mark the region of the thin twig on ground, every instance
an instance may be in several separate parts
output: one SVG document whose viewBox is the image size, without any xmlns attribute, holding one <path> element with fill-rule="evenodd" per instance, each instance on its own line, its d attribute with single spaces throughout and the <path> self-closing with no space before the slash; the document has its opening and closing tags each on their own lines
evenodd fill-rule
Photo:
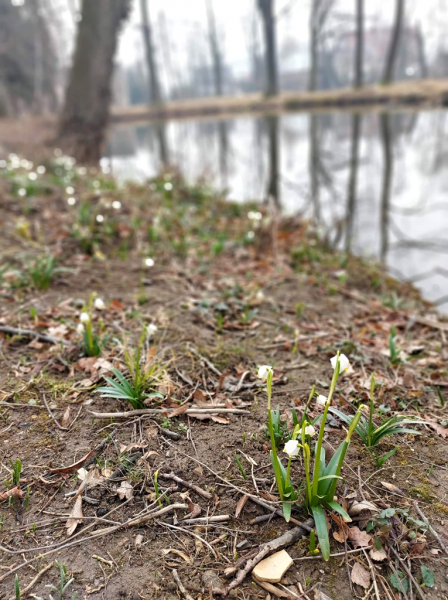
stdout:
<svg viewBox="0 0 448 600">
<path fill-rule="evenodd" d="M 26 587 L 20 590 L 21 597 L 25 598 L 34 586 L 43 575 L 50 569 L 54 566 L 54 563 L 51 563 L 45 567 L 38 572 L 37 574 L 30 582 Z M 7 600 L 16 600 L 16 596 L 12 597 L 11 597 Z"/>
<path fill-rule="evenodd" d="M 43 392 L 42 396 L 45 406 L 49 415 L 59 430 L 64 431 L 68 431 L 68 428 L 61 425 L 59 423 L 55 417 L 54 416 L 47 402 L 45 394 Z"/>
<path fill-rule="evenodd" d="M 176 569 L 172 570 L 173 577 L 181 593 L 186 599 L 187 600 L 193 600 L 192 596 L 191 596 L 182 583 Z"/>
<path fill-rule="evenodd" d="M 159 477 L 166 479 L 172 480 L 194 491 L 201 496 L 206 499 L 212 499 L 213 495 L 194 484 L 184 480 L 179 477 L 172 472 L 170 473 L 159 473 Z"/>
<path fill-rule="evenodd" d="M 139 415 L 154 414 L 163 414 L 168 413 L 167 416 L 170 417 L 168 409 L 136 409 L 136 410 L 120 412 L 106 413 L 98 413 L 94 411 L 88 411 L 96 418 L 102 419 L 121 418 L 131 418 Z M 186 411 L 180 414 L 228 414 L 251 415 L 250 411 L 234 408 L 207 408 L 209 409 L 189 407 Z"/>
<path fill-rule="evenodd" d="M 448 555 L 448 549 L 445 545 L 440 536 L 434 529 L 431 525 L 427 518 L 422 511 L 419 506 L 417 502 L 414 502 L 414 507 L 422 519 L 427 525 L 429 530 L 435 539 L 436 539 L 440 546 L 443 551 Z"/>
<path fill-rule="evenodd" d="M 414 584 L 417 594 L 421 599 L 422 600 L 426 600 L 426 598 L 421 589 L 418 583 L 413 576 L 411 572 L 405 562 L 401 559 L 399 555 L 391 545 L 390 547 L 389 547 L 391 551 L 395 556 L 404 570 L 405 570 L 411 581 L 411 584 Z"/>
<path fill-rule="evenodd" d="M 5 333 L 11 335 L 16 335 L 22 337 L 29 337 L 36 338 L 43 342 L 54 344 L 61 344 L 70 346 L 74 345 L 72 343 L 62 338 L 55 337 L 43 334 L 33 330 L 18 328 L 13 327 L 9 326 L 0 325 L 0 332 Z"/>
</svg>

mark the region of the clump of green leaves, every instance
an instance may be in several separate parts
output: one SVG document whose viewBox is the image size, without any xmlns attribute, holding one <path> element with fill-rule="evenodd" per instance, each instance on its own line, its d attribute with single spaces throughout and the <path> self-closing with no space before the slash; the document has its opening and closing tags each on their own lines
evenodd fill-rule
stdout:
<svg viewBox="0 0 448 600">
<path fill-rule="evenodd" d="M 369 403 L 369 415 L 367 419 L 363 414 L 360 418 L 355 430 L 361 438 L 368 449 L 378 445 L 381 440 L 386 437 L 397 434 L 410 433 L 415 435 L 419 435 L 418 431 L 403 427 L 403 425 L 414 424 L 425 424 L 422 420 L 403 415 L 396 415 L 385 419 L 377 426 L 374 422 L 374 402 L 375 380 L 373 373 L 371 379 Z M 350 426 L 353 422 L 354 416 L 348 415 L 337 409 L 331 408 L 331 412 L 337 416 L 342 421 Z M 384 459 L 387 460 L 395 451 L 395 449 Z"/>
<path fill-rule="evenodd" d="M 396 332 L 396 328 L 394 325 L 391 329 L 389 337 L 389 349 L 390 361 L 392 365 L 397 365 L 401 363 L 401 359 L 400 356 L 401 350 L 397 348 L 396 341 L 397 336 Z"/>
<path fill-rule="evenodd" d="M 10 464 L 12 469 L 11 480 L 12 486 L 16 486 L 20 485 L 20 481 L 22 468 L 22 463 L 21 461 L 18 457 L 15 462 L 11 459 L 10 460 Z"/>
<path fill-rule="evenodd" d="M 58 267 L 56 263 L 56 257 L 52 254 L 48 254 L 43 256 L 39 257 L 32 261 L 27 266 L 27 272 L 35 288 L 39 290 L 44 290 L 48 289 L 56 275 L 57 275 L 67 270 L 62 267 Z"/>
<path fill-rule="evenodd" d="M 73 582 L 75 578 L 68 578 L 66 566 L 58 561 L 56 559 L 55 563 L 59 570 L 60 578 L 57 586 L 52 584 L 46 585 L 52 592 L 56 592 L 58 596 L 54 597 L 51 593 L 49 596 L 49 600 L 64 600 L 65 594 L 70 586 Z M 74 592 L 71 597 L 71 600 L 76 600 L 78 593 Z M 35 596 L 35 600 L 45 600 L 41 597 Z"/>
<path fill-rule="evenodd" d="M 93 326 L 93 322 L 94 302 L 96 297 L 96 293 L 91 293 L 88 303 L 84 306 L 80 316 L 80 322 L 77 329 L 81 332 L 83 341 L 82 346 L 84 354 L 90 357 L 100 355 L 105 341 L 101 336 L 101 335 L 95 332 Z"/>
<path fill-rule="evenodd" d="M 124 400 L 130 403 L 134 409 L 140 409 L 144 407 L 145 400 L 149 398 L 163 398 L 163 396 L 155 390 L 156 384 L 161 381 L 165 373 L 164 369 L 154 360 L 155 346 L 147 351 L 144 358 L 143 352 L 147 335 L 146 329 L 144 329 L 140 337 L 138 345 L 135 351 L 125 348 L 124 355 L 129 374 L 128 378 L 117 369 L 113 368 L 113 373 L 116 379 L 104 377 L 110 387 L 100 387 L 96 389 L 103 396 Z"/>
</svg>

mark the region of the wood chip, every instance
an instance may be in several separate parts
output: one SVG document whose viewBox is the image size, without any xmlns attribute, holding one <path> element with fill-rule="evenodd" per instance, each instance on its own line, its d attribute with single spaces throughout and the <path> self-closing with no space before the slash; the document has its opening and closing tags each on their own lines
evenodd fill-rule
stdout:
<svg viewBox="0 0 448 600">
<path fill-rule="evenodd" d="M 293 560 L 285 550 L 281 550 L 261 561 L 256 565 L 253 571 L 253 575 L 259 580 L 265 582 L 276 583 L 280 582 L 283 576 L 286 572 L 293 564 Z"/>
</svg>

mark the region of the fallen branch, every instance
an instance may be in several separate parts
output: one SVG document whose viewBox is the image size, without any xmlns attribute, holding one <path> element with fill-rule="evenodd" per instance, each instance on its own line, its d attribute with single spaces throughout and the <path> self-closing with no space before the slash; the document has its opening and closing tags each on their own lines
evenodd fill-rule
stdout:
<svg viewBox="0 0 448 600">
<path fill-rule="evenodd" d="M 45 394 L 42 394 L 43 401 L 49 415 L 59 430 L 64 431 L 68 431 L 68 428 L 61 425 L 59 423 L 53 414 L 48 404 L 46 399 Z"/>
<path fill-rule="evenodd" d="M 218 370 L 212 362 L 206 358 L 201 354 L 193 347 L 191 345 L 187 345 L 187 349 L 194 353 L 197 356 L 208 366 L 210 370 L 220 377 L 221 377 L 222 373 Z"/>
<path fill-rule="evenodd" d="M 393 547 L 389 545 L 389 548 L 391 551 L 395 556 L 404 570 L 405 570 L 411 582 L 410 587 L 411 589 L 411 584 L 414 584 L 417 594 L 421 599 L 422 600 L 426 600 L 426 598 L 421 589 L 420 586 L 413 576 L 411 572 L 406 564 L 400 557 Z"/>
<path fill-rule="evenodd" d="M 249 560 L 243 569 L 239 570 L 234 580 L 226 587 L 226 593 L 240 584 L 251 570 L 264 558 L 271 553 L 291 545 L 303 537 L 308 533 L 308 529 L 312 528 L 314 523 L 313 519 L 309 519 L 302 525 L 306 526 L 306 530 L 303 526 L 293 528 L 281 536 L 272 540 L 266 544 L 262 546 L 256 556 Z"/>
<path fill-rule="evenodd" d="M 0 326 L 0 332 L 12 335 L 16 335 L 22 337 L 30 337 L 38 339 L 43 342 L 47 343 L 56 344 L 60 344 L 72 346 L 73 344 L 65 339 L 51 336 L 40 333 L 36 331 L 32 330 L 17 328 L 9 326 Z"/>
<path fill-rule="evenodd" d="M 107 413 L 99 413 L 92 411 L 88 411 L 96 418 L 102 419 L 121 418 L 130 418 L 141 415 L 152 414 L 162 414 L 168 411 L 165 409 L 139 409 L 130 411 Z M 251 415 L 250 411 L 244 410 L 243 409 L 217 408 L 201 409 L 192 407 L 187 409 L 183 414 L 228 414 Z"/>
<path fill-rule="evenodd" d="M 30 582 L 26 587 L 20 590 L 21 596 L 21 597 L 25 598 L 34 586 L 42 576 L 43 575 L 50 569 L 55 565 L 51 563 L 45 567 L 38 572 L 37 574 Z M 12 597 L 11 597 L 7 600 L 16 600 L 16 596 Z"/>
<path fill-rule="evenodd" d="M 159 477 L 166 479 L 172 480 L 194 491 L 201 496 L 206 499 L 212 499 L 213 495 L 194 484 L 184 480 L 177 476 L 172 472 L 170 473 L 159 473 Z"/>
<path fill-rule="evenodd" d="M 190 595 L 182 583 L 176 569 L 172 570 L 173 577 L 181 593 L 186 599 L 187 600 L 193 600 L 192 596 Z"/>
<path fill-rule="evenodd" d="M 435 539 L 436 539 L 440 546 L 443 551 L 448 555 L 448 550 L 444 543 L 441 539 L 440 535 L 436 532 L 420 508 L 417 502 L 414 502 L 414 507 L 422 519 L 427 525 L 429 530 Z"/>
<path fill-rule="evenodd" d="M 216 515 L 216 516 L 185 519 L 180 522 L 183 524 L 204 524 L 225 522 L 231 519 L 229 515 Z"/>
</svg>

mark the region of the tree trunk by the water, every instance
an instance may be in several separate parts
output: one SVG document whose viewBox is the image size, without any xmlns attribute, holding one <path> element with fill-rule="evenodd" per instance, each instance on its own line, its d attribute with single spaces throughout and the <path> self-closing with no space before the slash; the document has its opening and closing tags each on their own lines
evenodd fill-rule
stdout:
<svg viewBox="0 0 448 600">
<path fill-rule="evenodd" d="M 308 159 L 310 182 L 310 199 L 313 210 L 313 218 L 316 224 L 320 222 L 320 198 L 318 166 L 319 160 L 319 145 L 318 122 L 318 115 L 311 113 L 309 117 L 309 155 Z"/>
<path fill-rule="evenodd" d="M 213 76 L 215 91 L 215 95 L 220 96 L 223 94 L 223 88 L 222 57 L 218 39 L 215 16 L 211 0 L 207 0 L 206 2 L 208 26 L 208 33 L 213 71 Z"/>
<path fill-rule="evenodd" d="M 381 262 L 385 263 L 389 246 L 389 210 L 392 179 L 393 165 L 393 158 L 391 132 L 390 115 L 385 113 L 380 116 L 380 126 L 383 151 L 383 175 L 380 210 L 381 210 L 380 221 L 381 240 L 380 253 Z"/>
<path fill-rule="evenodd" d="M 62 143 L 79 162 L 94 163 L 99 162 L 109 115 L 114 55 L 116 50 L 118 34 L 121 24 L 127 16 L 131 0 L 82 0 L 82 19 L 79 24 L 75 51 L 59 128 L 59 133 Z"/>
<path fill-rule="evenodd" d="M 142 30 L 149 81 L 149 96 L 151 105 L 158 105 L 162 104 L 162 97 L 156 59 L 154 50 L 152 29 L 148 9 L 148 0 L 140 0 L 141 13 L 142 17 Z M 160 158 L 162 165 L 168 164 L 168 150 L 166 136 L 166 129 L 164 123 L 158 123 L 156 126 L 156 133 L 159 150 Z"/>
<path fill-rule="evenodd" d="M 387 55 L 385 68 L 382 83 L 384 84 L 388 84 L 393 80 L 394 69 L 399 47 L 402 28 L 404 15 L 404 0 L 396 0 L 396 7 L 393 30 L 391 39 Z"/>
<path fill-rule="evenodd" d="M 357 189 L 359 158 L 359 151 L 361 127 L 361 121 L 362 117 L 359 113 L 355 113 L 352 117 L 351 153 L 350 160 L 350 170 L 348 188 L 346 212 L 346 225 L 345 248 L 345 252 L 347 253 L 351 252 L 352 239 L 353 235 L 353 229 L 356 211 Z"/>
<path fill-rule="evenodd" d="M 277 67 L 276 44 L 276 32 L 275 17 L 273 13 L 273 6 L 274 0 L 258 0 L 258 6 L 262 17 L 265 45 L 265 59 L 266 71 L 265 96 L 272 96 L 278 94 L 278 74 Z"/>
<path fill-rule="evenodd" d="M 417 45 L 418 55 L 418 59 L 420 70 L 420 75 L 423 79 L 428 77 L 428 66 L 426 58 L 425 46 L 425 42 L 420 25 L 417 25 L 416 28 Z"/>
<path fill-rule="evenodd" d="M 360 89 L 363 85 L 363 72 L 364 50 L 364 0 L 356 0 L 356 40 L 355 63 L 355 73 L 354 86 Z"/>
<path fill-rule="evenodd" d="M 319 8 L 319 0 L 312 0 L 310 18 L 310 63 L 308 87 L 308 91 L 315 91 L 317 88 L 318 60 L 318 46 L 317 23 L 317 16 Z"/>
<path fill-rule="evenodd" d="M 268 200 L 271 199 L 276 207 L 280 208 L 279 177 L 279 151 L 278 128 L 278 116 L 267 116 L 266 120 L 268 131 L 268 155 L 269 175 L 267 192 Z"/>
</svg>

